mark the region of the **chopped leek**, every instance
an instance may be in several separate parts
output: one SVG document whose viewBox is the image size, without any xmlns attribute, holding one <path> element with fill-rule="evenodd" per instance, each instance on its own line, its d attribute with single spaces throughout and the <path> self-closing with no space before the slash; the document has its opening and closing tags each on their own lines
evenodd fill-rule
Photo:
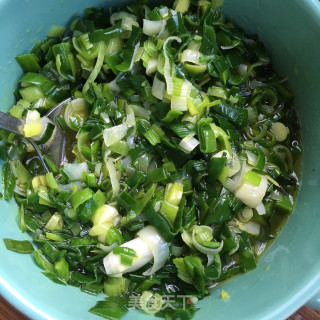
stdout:
<svg viewBox="0 0 320 320">
<path fill-rule="evenodd" d="M 67 106 L 65 111 L 64 118 L 67 124 L 71 129 L 75 130 L 79 130 L 82 126 L 88 115 L 88 108 L 87 104 L 85 100 L 81 98 L 77 98 L 79 99 L 72 100 Z"/>
<path fill-rule="evenodd" d="M 249 271 L 257 267 L 257 258 L 277 234 L 284 218 L 293 211 L 294 197 L 298 189 L 301 152 L 298 121 L 293 106 L 293 95 L 272 68 L 263 45 L 256 38 L 252 39 L 225 19 L 221 10 L 222 0 L 205 1 L 176 0 L 172 8 L 163 5 L 149 9 L 142 0 L 112 11 L 90 7 L 67 27 L 51 27 L 47 39 L 38 42 L 31 52 L 14 57 L 24 73 L 15 92 L 17 100 L 8 113 L 26 122 L 20 131 L 25 137 L 1 132 L 3 198 L 6 202 L 14 197 L 19 207 L 19 228 L 32 236 L 32 242 L 3 239 L 7 249 L 22 253 L 33 253 L 34 260 L 48 278 L 59 284 L 76 286 L 85 292 L 96 295 L 103 293 L 109 296 L 88 311 L 108 319 L 118 319 L 128 311 L 132 297 L 143 312 L 167 319 L 191 319 L 196 311 L 196 302 L 210 294 L 209 289 L 238 273 Z M 43 149 L 48 143 L 56 125 L 43 115 L 67 97 L 72 97 L 55 121 L 65 134 L 65 157 L 60 166 L 55 166 L 48 155 L 43 158 L 51 172 L 45 173 L 28 139 L 32 139 Z M 171 309 L 166 305 L 168 292 L 173 300 Z M 191 297 L 186 302 L 179 300 L 179 295 Z M 222 291 L 221 298 L 226 300 L 229 295 Z"/>
<path fill-rule="evenodd" d="M 24 240 L 26 241 L 19 241 L 6 238 L 3 239 L 3 240 L 6 247 L 9 250 L 20 253 L 31 253 L 35 250 L 34 249 L 32 245 L 31 242 Z"/>
<path fill-rule="evenodd" d="M 52 231 L 57 231 L 61 229 L 62 229 L 63 225 L 63 221 L 62 216 L 57 213 L 53 214 L 50 219 L 45 226 L 46 229 Z"/>
<path fill-rule="evenodd" d="M 279 122 L 276 122 L 271 125 L 271 131 L 274 133 L 277 140 L 277 141 L 282 142 L 286 140 L 288 135 L 290 131 L 289 131 L 288 127 L 286 127 L 283 123 Z"/>
</svg>

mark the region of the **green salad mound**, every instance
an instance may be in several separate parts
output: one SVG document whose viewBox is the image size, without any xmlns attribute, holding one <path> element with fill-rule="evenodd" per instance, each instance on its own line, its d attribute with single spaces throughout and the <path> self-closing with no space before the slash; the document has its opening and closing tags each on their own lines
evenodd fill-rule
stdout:
<svg viewBox="0 0 320 320">
<path fill-rule="evenodd" d="M 212 288 L 225 279 L 256 268 L 257 260 L 293 209 L 294 199 L 299 183 L 297 171 L 300 165 L 301 152 L 298 121 L 293 106 L 293 95 L 272 68 L 264 47 L 256 38 L 249 38 L 244 32 L 225 20 L 220 2 L 177 0 L 173 9 L 163 6 L 151 9 L 141 1 L 116 11 L 88 8 L 66 28 L 52 27 L 46 40 L 39 41 L 29 53 L 15 57 L 24 72 L 15 91 L 17 102 L 9 111 L 10 115 L 27 120 L 22 133 L 37 142 L 40 149 L 49 144 L 56 125 L 65 132 L 66 142 L 65 156 L 59 168 L 46 156 L 45 161 L 50 172 L 46 172 L 31 144 L 15 135 L 2 132 L 1 156 L 7 158 L 2 170 L 4 200 L 15 199 L 19 207 L 20 229 L 30 234 L 33 242 L 4 239 L 7 249 L 32 254 L 37 265 L 44 270 L 43 274 L 56 283 L 75 286 L 90 294 L 98 295 L 102 299 L 89 311 L 108 319 L 118 319 L 132 307 L 166 319 L 191 319 L 197 310 L 197 301 L 209 295 Z M 45 116 L 49 110 L 70 96 L 55 125 Z"/>
</svg>

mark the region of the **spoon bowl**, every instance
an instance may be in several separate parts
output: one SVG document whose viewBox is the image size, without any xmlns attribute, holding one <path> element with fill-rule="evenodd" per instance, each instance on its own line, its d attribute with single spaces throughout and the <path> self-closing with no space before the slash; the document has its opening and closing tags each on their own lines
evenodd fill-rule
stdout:
<svg viewBox="0 0 320 320">
<path fill-rule="evenodd" d="M 45 116 L 56 126 L 49 141 L 47 142 L 43 151 L 43 155 L 45 155 L 59 168 L 62 162 L 65 158 L 65 146 L 66 144 L 65 133 L 58 124 L 56 120 L 59 115 L 60 115 L 63 108 L 71 99 L 69 98 L 64 100 L 57 105 L 48 112 Z M 43 157 L 39 153 L 39 158 Z"/>
<path fill-rule="evenodd" d="M 51 109 L 45 116 L 47 118 L 53 123 L 55 127 L 52 134 L 50 138 L 42 148 L 40 149 L 36 141 L 31 138 L 24 137 L 23 132 L 23 128 L 25 124 L 25 121 L 15 117 L 3 112 L 0 112 L 0 129 L 3 129 L 18 135 L 31 144 L 35 150 L 43 167 L 46 172 L 51 172 L 44 158 L 46 156 L 59 168 L 61 164 L 65 157 L 65 134 L 58 124 L 56 120 L 60 114 L 65 104 L 67 104 L 70 100 L 70 98 L 64 100 Z"/>
</svg>

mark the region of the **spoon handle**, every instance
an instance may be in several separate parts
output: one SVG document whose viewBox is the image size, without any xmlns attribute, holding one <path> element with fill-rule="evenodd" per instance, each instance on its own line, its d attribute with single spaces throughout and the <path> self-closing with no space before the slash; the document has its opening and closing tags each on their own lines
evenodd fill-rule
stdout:
<svg viewBox="0 0 320 320">
<path fill-rule="evenodd" d="M 22 129 L 24 125 L 25 124 L 23 120 L 17 118 L 10 115 L 6 113 L 0 112 L 0 129 L 3 129 L 14 133 L 20 135 L 22 135 L 22 133 L 19 129 L 19 128 Z"/>
</svg>

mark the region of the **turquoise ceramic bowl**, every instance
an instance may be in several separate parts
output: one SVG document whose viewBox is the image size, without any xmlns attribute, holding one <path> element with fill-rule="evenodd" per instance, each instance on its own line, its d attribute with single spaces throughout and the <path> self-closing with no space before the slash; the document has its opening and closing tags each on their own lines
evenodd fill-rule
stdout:
<svg viewBox="0 0 320 320">
<path fill-rule="evenodd" d="M 213 291 L 212 296 L 199 303 L 200 311 L 196 314 L 195 319 L 213 318 L 217 320 L 236 319 L 284 319 L 308 301 L 320 289 L 320 247 L 319 243 L 320 223 L 319 209 L 320 205 L 320 148 L 320 107 L 319 102 L 320 80 L 320 45 L 319 41 L 320 27 L 320 2 L 316 0 L 226 0 L 224 9 L 227 16 L 251 33 L 258 33 L 272 57 L 276 68 L 284 75 L 288 76 L 290 84 L 296 95 L 296 104 L 302 125 L 304 153 L 303 160 L 303 177 L 295 211 L 283 229 L 280 235 L 260 260 L 256 270 L 236 278 Z M 44 38 L 51 25 L 66 25 L 75 14 L 80 14 L 87 6 L 110 5 L 119 5 L 119 1 L 33 0 L 0 0 L 0 102 L 1 110 L 6 111 L 14 102 L 13 91 L 21 72 L 14 60 L 14 55 L 28 52 L 37 39 Z M 96 298 L 81 292 L 76 288 L 56 285 L 42 275 L 39 269 L 28 255 L 20 255 L 6 250 L 2 241 L 0 241 L 0 292 L 3 297 L 32 319 L 94 320 L 99 318 L 86 311 L 95 304 Z M 0 238 L 28 239 L 28 235 L 20 233 L 17 223 L 17 208 L 14 202 L 7 203 L 0 201 Z M 139 312 L 133 311 L 126 314 L 125 319 L 151 319 Z M 226 301 L 220 300 L 220 293 L 222 288 L 228 292 L 231 298 Z M 319 299 L 314 298 L 313 306 L 320 307 Z"/>
</svg>

